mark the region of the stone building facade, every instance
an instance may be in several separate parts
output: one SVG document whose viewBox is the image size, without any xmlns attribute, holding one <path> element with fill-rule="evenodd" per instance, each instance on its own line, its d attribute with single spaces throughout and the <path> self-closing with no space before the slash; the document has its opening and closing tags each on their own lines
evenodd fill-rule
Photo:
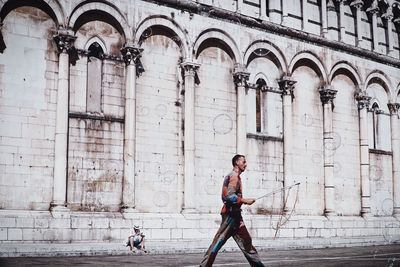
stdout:
<svg viewBox="0 0 400 267">
<path fill-rule="evenodd" d="M 245 220 L 257 246 L 261 248 L 336 246 L 385 243 L 400 240 L 400 116 L 400 2 L 393 0 L 307 0 L 292 1 L 270 0 L 180 0 L 123 0 L 113 1 L 1 0 L 0 78 L 0 255 L 4 256 L 122 250 L 120 244 L 128 235 L 133 224 L 139 224 L 146 234 L 149 246 L 158 251 L 201 250 L 206 248 L 219 225 L 220 191 L 223 177 L 231 168 L 230 160 L 235 153 L 247 154 L 248 168 L 243 178 L 245 196 L 258 197 L 273 192 L 243 210 Z M 89 241 L 91 246 L 78 246 Z"/>
</svg>

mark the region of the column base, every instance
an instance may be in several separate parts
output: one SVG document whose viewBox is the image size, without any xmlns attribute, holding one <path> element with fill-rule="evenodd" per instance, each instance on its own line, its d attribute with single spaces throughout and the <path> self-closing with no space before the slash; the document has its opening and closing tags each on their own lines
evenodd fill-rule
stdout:
<svg viewBox="0 0 400 267">
<path fill-rule="evenodd" d="M 134 208 L 132 207 L 123 207 L 121 210 L 121 212 L 124 218 L 129 219 L 135 218 L 137 213 L 139 212 Z"/>
<path fill-rule="evenodd" d="M 51 213 L 53 218 L 70 218 L 70 209 L 66 207 L 63 205 L 52 205 L 50 209 Z"/>
<path fill-rule="evenodd" d="M 184 214 L 195 214 L 200 213 L 194 208 L 183 208 L 181 213 Z"/>
<path fill-rule="evenodd" d="M 368 218 L 373 217 L 372 212 L 371 214 L 371 209 L 369 208 L 362 208 L 361 212 L 361 216 L 364 218 Z"/>
<path fill-rule="evenodd" d="M 394 207 L 393 210 L 393 217 L 400 218 L 400 207 Z"/>
<path fill-rule="evenodd" d="M 328 217 L 332 217 L 337 215 L 335 211 L 331 210 L 325 210 L 324 212 L 324 216 Z"/>
</svg>

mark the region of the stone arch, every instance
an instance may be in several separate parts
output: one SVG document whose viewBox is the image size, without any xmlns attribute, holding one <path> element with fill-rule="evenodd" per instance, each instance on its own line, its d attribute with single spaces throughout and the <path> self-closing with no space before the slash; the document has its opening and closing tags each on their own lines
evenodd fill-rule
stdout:
<svg viewBox="0 0 400 267">
<path fill-rule="evenodd" d="M 263 79 L 267 84 L 268 85 L 272 84 L 271 83 L 271 82 L 268 78 L 266 74 L 262 72 L 260 72 L 256 73 L 251 79 L 251 82 L 255 84 L 256 83 L 258 79 Z"/>
<path fill-rule="evenodd" d="M 351 79 L 356 86 L 361 86 L 362 83 L 361 80 L 360 74 L 359 74 L 357 69 L 350 64 L 350 63 L 346 61 L 342 61 L 335 64 L 330 72 L 330 73 L 328 77 L 328 83 L 330 84 L 333 79 L 339 74 L 343 74 Z"/>
<path fill-rule="evenodd" d="M 159 15 L 157 16 L 151 16 L 142 21 L 138 26 L 134 35 L 134 43 L 138 43 L 140 45 L 148 37 L 153 34 L 158 34 L 162 30 L 164 34 L 173 40 L 180 47 L 182 55 L 186 60 L 191 60 L 191 56 L 190 49 L 191 43 L 189 38 L 187 34 L 187 30 L 183 28 L 173 20 L 165 16 Z"/>
<path fill-rule="evenodd" d="M 280 70 L 282 76 L 287 74 L 288 70 L 287 63 L 286 59 L 280 49 L 268 41 L 262 40 L 258 40 L 249 45 L 249 46 L 246 50 L 243 61 L 246 66 L 256 57 L 267 57 L 271 59 Z M 260 53 L 257 52 L 259 49 Z"/>
<path fill-rule="evenodd" d="M 319 58 L 311 52 L 309 51 L 303 51 L 294 56 L 288 68 L 288 71 L 290 75 L 292 74 L 297 67 L 304 65 L 309 67 L 312 69 L 319 75 L 321 82 L 326 83 L 328 82 L 327 72 L 325 67 Z"/>
<path fill-rule="evenodd" d="M 71 13 L 68 23 L 68 27 L 72 28 L 75 33 L 83 24 L 95 20 L 99 20 L 107 23 L 114 27 L 118 32 L 122 35 L 126 42 L 131 39 L 132 34 L 128 24 L 128 21 L 126 17 L 116 6 L 111 3 L 107 2 L 83 2 L 75 7 Z"/>
<path fill-rule="evenodd" d="M 238 47 L 233 39 L 225 32 L 219 29 L 213 28 L 204 31 L 200 34 L 194 44 L 193 53 L 196 60 L 199 55 L 205 48 L 215 46 L 220 48 L 224 50 L 232 59 L 236 63 L 243 64 Z"/>
<path fill-rule="evenodd" d="M 393 92 L 392 88 L 393 88 L 389 78 L 386 75 L 386 74 L 379 70 L 375 70 L 368 75 L 365 82 L 365 88 L 367 89 L 369 85 L 373 83 L 377 83 L 381 85 L 384 89 L 386 91 L 389 102 L 392 98 L 391 92 Z"/>
<path fill-rule="evenodd" d="M 101 38 L 98 36 L 94 36 L 90 38 L 86 43 L 84 47 L 87 52 L 91 44 L 96 43 L 94 42 L 98 43 L 104 52 L 105 53 L 107 54 L 107 49 L 105 43 L 102 38 Z"/>
<path fill-rule="evenodd" d="M 57 27 L 65 25 L 65 17 L 63 9 L 58 0 L 50 0 L 46 1 L 42 0 L 0 0 L 0 22 L 3 22 L 4 18 L 13 10 L 19 7 L 26 6 L 31 6 L 40 9 L 51 17 L 55 23 Z"/>
</svg>

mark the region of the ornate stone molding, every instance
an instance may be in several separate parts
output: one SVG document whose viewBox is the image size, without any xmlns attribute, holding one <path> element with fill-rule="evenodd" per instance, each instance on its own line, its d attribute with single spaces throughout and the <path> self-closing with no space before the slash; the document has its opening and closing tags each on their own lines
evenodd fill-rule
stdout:
<svg viewBox="0 0 400 267">
<path fill-rule="evenodd" d="M 387 9 L 386 13 L 382 14 L 382 17 L 389 21 L 391 21 L 392 20 L 394 16 L 393 14 L 392 7 L 389 6 Z"/>
<path fill-rule="evenodd" d="M 330 103 L 333 104 L 333 101 L 336 96 L 337 92 L 338 91 L 331 86 L 327 85 L 324 86 L 319 89 L 319 90 L 321 102 L 324 104 Z"/>
<path fill-rule="evenodd" d="M 366 12 L 370 12 L 371 14 L 375 14 L 379 13 L 379 9 L 377 0 L 374 0 L 369 8 L 367 8 Z"/>
<path fill-rule="evenodd" d="M 132 61 L 134 64 L 138 64 L 138 62 L 141 56 L 141 54 L 143 50 L 142 48 L 138 48 L 133 46 L 126 46 L 120 49 L 124 60 L 127 65 L 131 64 Z"/>
<path fill-rule="evenodd" d="M 365 108 L 369 108 L 371 97 L 367 95 L 364 91 L 360 91 L 355 94 L 355 99 L 357 100 L 358 104 L 358 109 L 361 110 Z"/>
<path fill-rule="evenodd" d="M 278 82 L 282 95 L 289 95 L 289 94 L 293 97 L 294 86 L 296 82 L 296 81 L 292 79 L 292 78 L 288 76 L 285 76 L 281 78 L 283 79 L 278 80 Z"/>
<path fill-rule="evenodd" d="M 59 53 L 66 53 L 70 51 L 74 46 L 73 46 L 75 41 L 77 37 L 64 30 L 60 30 L 58 34 L 53 36 L 53 40 L 54 40 L 57 46 Z"/>
<path fill-rule="evenodd" d="M 355 7 L 357 9 L 361 9 L 363 7 L 364 3 L 364 1 L 362 0 L 353 0 L 352 2 L 351 0 L 350 6 Z"/>
<path fill-rule="evenodd" d="M 132 46 L 126 46 L 121 49 L 121 54 L 122 52 L 123 59 L 127 66 L 133 63 L 136 67 L 136 76 L 138 77 L 145 71 L 143 66 L 140 60 L 143 49 L 141 48 L 136 47 Z"/>
<path fill-rule="evenodd" d="M 195 77 L 197 71 L 201 65 L 201 64 L 186 61 L 186 62 L 181 63 L 180 65 L 184 71 L 185 72 L 185 76 L 187 75 Z"/>
<path fill-rule="evenodd" d="M 245 67 L 238 65 L 236 66 L 235 66 L 233 74 L 234 82 L 237 86 L 242 86 L 247 87 L 247 83 L 249 79 L 250 73 L 248 72 L 247 71 Z"/>
<path fill-rule="evenodd" d="M 400 108 L 400 103 L 388 103 L 387 105 L 389 109 L 391 115 L 392 114 L 398 114 L 398 112 Z"/>
</svg>

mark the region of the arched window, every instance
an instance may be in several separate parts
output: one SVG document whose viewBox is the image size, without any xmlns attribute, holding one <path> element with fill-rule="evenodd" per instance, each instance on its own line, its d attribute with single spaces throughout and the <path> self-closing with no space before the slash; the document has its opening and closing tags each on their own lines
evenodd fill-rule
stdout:
<svg viewBox="0 0 400 267">
<path fill-rule="evenodd" d="M 377 149 L 379 146 L 379 137 L 378 139 L 379 133 L 379 116 L 380 111 L 378 103 L 374 102 L 372 106 L 370 111 L 371 113 L 371 117 L 372 133 L 372 137 L 373 147 L 371 148 Z"/>
<path fill-rule="evenodd" d="M 263 124 L 264 114 L 263 115 L 264 108 L 263 91 L 264 93 L 266 87 L 266 83 L 263 79 L 259 78 L 256 82 L 257 87 L 256 88 L 256 132 L 259 133 L 263 132 L 264 126 L 263 128 Z"/>
<path fill-rule="evenodd" d="M 103 58 L 104 52 L 102 48 L 99 43 L 93 42 L 88 49 L 88 55 L 87 78 L 87 95 L 86 108 L 87 112 L 91 112 L 100 113 L 102 112 L 101 106 L 102 92 L 102 80 Z"/>
</svg>

